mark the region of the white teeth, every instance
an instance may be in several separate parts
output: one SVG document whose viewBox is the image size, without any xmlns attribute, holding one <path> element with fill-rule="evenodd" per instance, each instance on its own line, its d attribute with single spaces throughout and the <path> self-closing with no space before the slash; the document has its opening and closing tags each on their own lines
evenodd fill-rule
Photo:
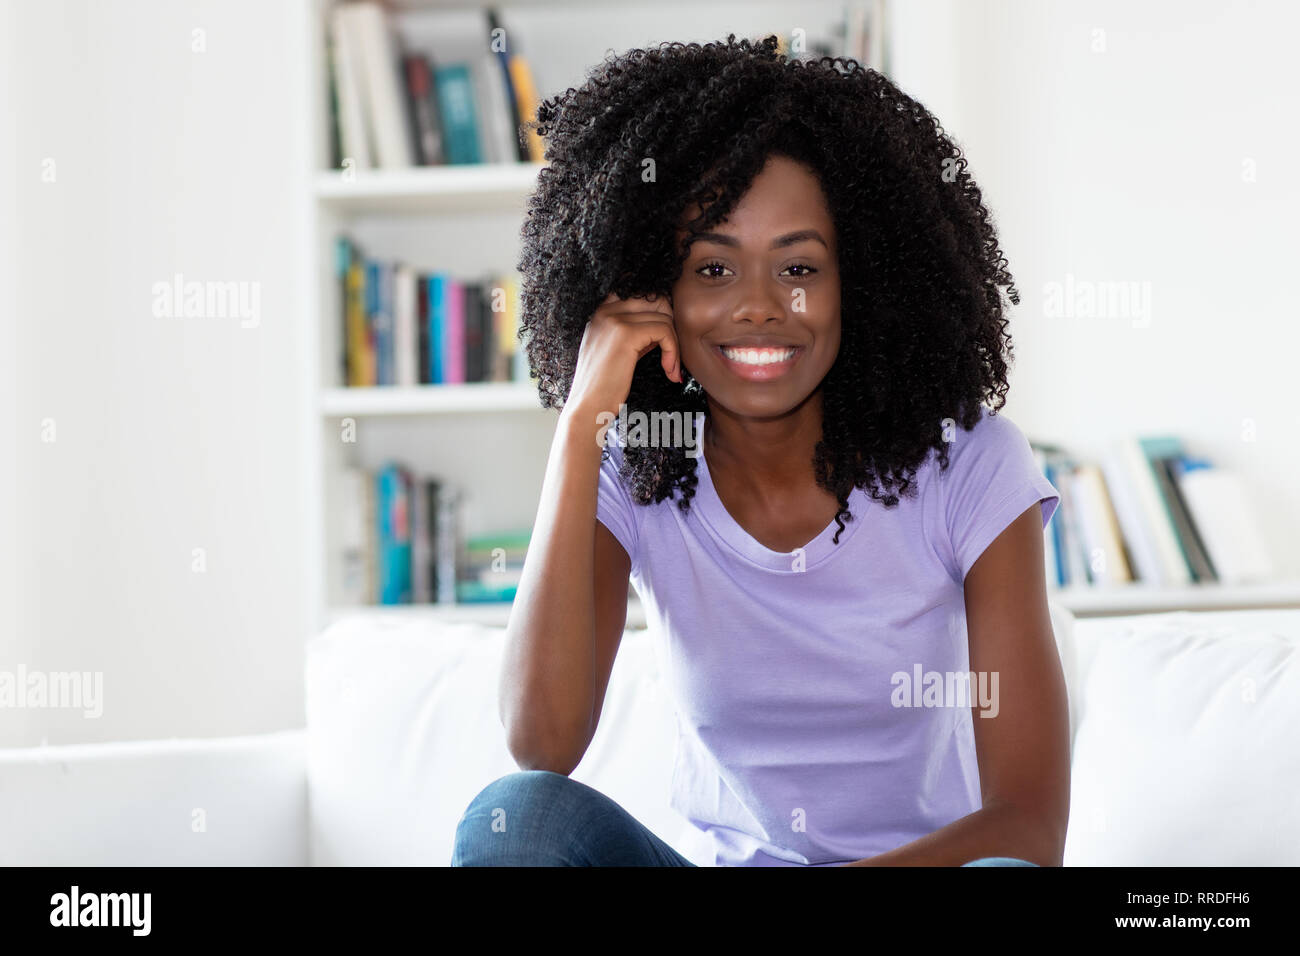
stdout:
<svg viewBox="0 0 1300 956">
<path fill-rule="evenodd" d="M 778 350 L 774 349 L 738 349 L 724 348 L 723 351 L 726 356 L 733 361 L 744 364 L 761 366 L 786 361 L 795 354 L 796 349 L 792 348 Z"/>
</svg>

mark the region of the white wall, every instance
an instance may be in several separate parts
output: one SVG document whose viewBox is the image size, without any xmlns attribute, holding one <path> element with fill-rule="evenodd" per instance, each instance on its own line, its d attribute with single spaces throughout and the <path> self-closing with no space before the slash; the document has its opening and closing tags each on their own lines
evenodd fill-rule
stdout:
<svg viewBox="0 0 1300 956">
<path fill-rule="evenodd" d="M 1016 361 L 1006 412 L 1029 433 L 1087 449 L 1115 434 L 1168 433 L 1182 436 L 1190 447 L 1242 472 L 1257 499 L 1264 530 L 1283 568 L 1300 576 L 1300 445 L 1295 440 L 1295 360 L 1300 351 L 1300 312 L 1290 283 L 1300 251 L 1300 189 L 1292 167 L 1300 148 L 1295 102 L 1300 70 L 1293 46 L 1300 29 L 1300 8 L 1293 3 L 1234 0 L 907 0 L 893 3 L 896 82 L 932 109 L 963 146 L 992 212 L 1023 301 L 1011 312 Z M 1050 317 L 1044 305 L 1047 283 L 1065 283 L 1068 273 L 1076 280 L 1150 283 L 1150 315 Z M 1256 181 L 1243 181 L 1247 160 L 1254 162 Z"/>
<path fill-rule="evenodd" d="M 0 710 L 0 746 L 241 733 L 302 726 L 303 593 L 300 398 L 299 262 L 306 142 L 296 131 L 306 98 L 298 2 L 43 2 L 6 5 L 12 51 L 1 66 L 12 85 L 16 187 L 3 217 L 17 224 L 15 322 L 6 343 L 16 356 L 16 496 L 5 500 L 16 526 L 14 594 L 0 648 L 0 670 L 102 672 L 103 716 L 92 720 L 76 709 Z M 152 286 L 180 272 L 189 280 L 260 282 L 260 325 L 244 328 L 238 318 L 155 318 Z M 191 571 L 194 548 L 206 549 L 206 574 Z M 191 50 L 195 28 L 206 30 L 206 53 Z M 54 420 L 55 442 L 42 442 L 44 419 Z M 55 182 L 41 181 L 46 158 L 54 159 Z"/>
</svg>

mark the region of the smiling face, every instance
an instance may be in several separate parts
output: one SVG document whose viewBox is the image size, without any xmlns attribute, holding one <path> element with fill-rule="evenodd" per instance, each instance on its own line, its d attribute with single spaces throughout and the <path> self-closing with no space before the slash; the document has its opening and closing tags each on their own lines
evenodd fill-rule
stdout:
<svg viewBox="0 0 1300 956">
<path fill-rule="evenodd" d="M 683 363 L 712 401 L 739 418 L 777 418 L 800 406 L 817 388 L 835 361 L 840 343 L 840 282 L 835 230 L 825 196 L 813 171 L 786 157 L 773 155 L 726 220 L 695 240 L 672 290 L 672 308 Z M 688 234 L 683 228 L 677 232 L 678 242 Z"/>
</svg>

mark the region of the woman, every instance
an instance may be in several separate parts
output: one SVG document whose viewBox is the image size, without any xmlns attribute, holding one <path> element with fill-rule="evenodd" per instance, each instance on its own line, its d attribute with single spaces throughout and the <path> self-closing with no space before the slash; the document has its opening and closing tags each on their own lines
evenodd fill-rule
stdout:
<svg viewBox="0 0 1300 956">
<path fill-rule="evenodd" d="M 756 44 L 730 36 L 724 44 L 668 44 L 607 59 L 583 84 L 541 104 L 537 128 L 548 140 L 547 159 L 524 226 L 524 334 L 544 405 L 562 408 L 532 540 L 508 630 L 499 709 L 519 771 L 491 783 L 464 812 L 452 865 L 694 865 L 600 792 L 569 778 L 594 736 L 624 623 L 629 580 L 640 594 L 661 649 L 679 725 L 671 804 L 710 838 L 713 865 L 1061 865 L 1068 808 L 1069 750 L 1065 688 L 1045 597 L 1043 531 L 1058 501 L 1016 425 L 994 413 L 1005 402 L 1010 345 L 999 290 L 1020 301 L 962 154 L 925 109 L 878 74 L 850 60 L 787 61 L 771 36 Z M 605 429 L 642 413 L 678 429 Z"/>
</svg>

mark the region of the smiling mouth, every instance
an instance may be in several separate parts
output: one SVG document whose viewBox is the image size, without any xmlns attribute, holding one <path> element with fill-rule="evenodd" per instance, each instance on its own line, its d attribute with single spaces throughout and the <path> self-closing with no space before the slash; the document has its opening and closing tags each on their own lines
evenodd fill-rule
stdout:
<svg viewBox="0 0 1300 956">
<path fill-rule="evenodd" d="M 732 361 L 748 365 L 767 365 L 789 360 L 797 352 L 797 348 L 731 348 L 720 346 L 723 355 Z"/>
<path fill-rule="evenodd" d="M 723 365 L 738 376 L 749 381 L 768 381 L 783 375 L 796 364 L 804 349 L 798 346 L 784 347 L 736 347 L 714 346 L 714 352 L 721 357 Z"/>
</svg>

